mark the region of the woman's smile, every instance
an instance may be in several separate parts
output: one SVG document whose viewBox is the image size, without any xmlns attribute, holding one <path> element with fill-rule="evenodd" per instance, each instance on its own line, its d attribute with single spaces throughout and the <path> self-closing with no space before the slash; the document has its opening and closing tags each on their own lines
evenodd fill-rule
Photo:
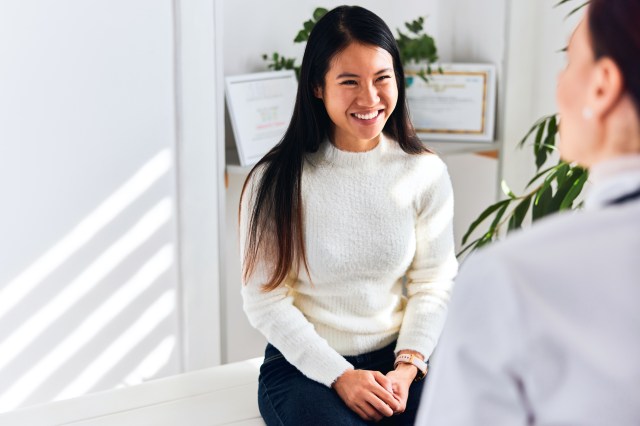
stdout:
<svg viewBox="0 0 640 426">
<path fill-rule="evenodd" d="M 360 121 L 362 121 L 366 123 L 367 124 L 371 124 L 375 122 L 378 118 L 382 116 L 383 109 L 379 109 L 381 110 L 377 110 L 365 113 L 352 113 L 351 115 Z"/>
</svg>

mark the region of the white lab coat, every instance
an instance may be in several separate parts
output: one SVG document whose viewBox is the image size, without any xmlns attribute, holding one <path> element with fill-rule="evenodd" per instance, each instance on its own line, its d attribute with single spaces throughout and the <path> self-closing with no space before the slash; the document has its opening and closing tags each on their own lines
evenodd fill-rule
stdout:
<svg viewBox="0 0 640 426">
<path fill-rule="evenodd" d="M 640 188 L 640 156 L 631 156 L 594 167 L 591 174 L 594 184 L 587 197 L 584 211 L 566 213 L 539 221 L 529 230 L 523 231 L 471 256 L 463 266 L 457 280 L 442 338 L 436 350 L 416 424 L 432 426 L 479 425 L 640 425 L 640 198 L 618 205 L 609 205 L 611 200 Z"/>
</svg>

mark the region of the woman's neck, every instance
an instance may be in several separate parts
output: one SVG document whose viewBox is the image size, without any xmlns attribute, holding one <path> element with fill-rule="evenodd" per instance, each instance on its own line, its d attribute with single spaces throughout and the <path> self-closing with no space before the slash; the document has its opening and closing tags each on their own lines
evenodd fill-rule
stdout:
<svg viewBox="0 0 640 426">
<path fill-rule="evenodd" d="M 602 136 L 601 141 L 593 151 L 591 161 L 587 166 L 591 169 L 602 163 L 614 162 L 619 158 L 640 155 L 640 119 L 633 104 L 627 95 L 620 103 L 610 115 L 602 127 Z"/>
<path fill-rule="evenodd" d="M 373 149 L 378 145 L 380 141 L 381 135 L 377 135 L 375 138 L 368 140 L 363 140 L 347 137 L 342 137 L 333 131 L 330 139 L 332 144 L 337 148 L 342 151 L 353 152 L 364 152 L 369 151 Z"/>
</svg>

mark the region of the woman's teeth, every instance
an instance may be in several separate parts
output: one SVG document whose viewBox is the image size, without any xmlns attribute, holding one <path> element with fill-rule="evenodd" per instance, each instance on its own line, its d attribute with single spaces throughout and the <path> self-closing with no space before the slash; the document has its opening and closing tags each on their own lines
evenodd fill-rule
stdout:
<svg viewBox="0 0 640 426">
<path fill-rule="evenodd" d="M 374 118 L 378 116 L 379 112 L 380 111 L 375 111 L 367 114 L 363 114 L 355 113 L 353 114 L 356 118 L 364 120 L 369 120 Z"/>
</svg>

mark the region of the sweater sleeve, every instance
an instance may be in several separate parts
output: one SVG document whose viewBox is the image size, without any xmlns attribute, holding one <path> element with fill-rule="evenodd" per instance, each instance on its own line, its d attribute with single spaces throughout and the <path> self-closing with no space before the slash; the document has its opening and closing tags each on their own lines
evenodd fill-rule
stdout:
<svg viewBox="0 0 640 426">
<path fill-rule="evenodd" d="M 454 251 L 453 228 L 453 192 L 446 166 L 438 157 L 432 157 L 435 161 L 428 164 L 430 171 L 426 183 L 426 190 L 419 196 L 416 229 L 416 252 L 412 263 L 407 273 L 407 289 L 408 301 L 395 352 L 406 349 L 418 351 L 427 359 L 431 356 L 441 333 L 447 313 L 448 304 L 458 266 Z"/>
<path fill-rule="evenodd" d="M 259 259 L 252 275 L 242 285 L 243 308 L 251 325 L 263 334 L 269 342 L 281 352 L 287 361 L 309 378 L 328 387 L 345 371 L 353 367 L 347 360 L 330 346 L 327 341 L 318 335 L 313 326 L 296 306 L 289 286 L 284 283 L 274 290 L 266 292 L 260 287 L 267 281 L 268 259 Z M 248 229 L 255 191 L 256 172 L 254 173 L 241 201 L 240 228 L 240 242 L 242 262 L 244 264 L 246 243 L 248 235 Z"/>
</svg>

